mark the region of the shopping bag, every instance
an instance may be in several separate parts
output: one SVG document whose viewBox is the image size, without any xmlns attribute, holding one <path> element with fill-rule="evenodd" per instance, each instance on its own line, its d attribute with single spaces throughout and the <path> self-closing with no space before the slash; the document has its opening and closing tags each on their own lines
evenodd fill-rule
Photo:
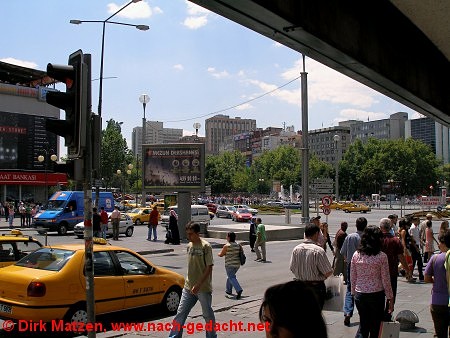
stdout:
<svg viewBox="0 0 450 338">
<path fill-rule="evenodd" d="M 338 276 L 332 276 L 328 277 L 325 281 L 326 292 L 326 296 L 324 305 L 323 310 L 330 311 L 343 311 L 343 307 L 345 298 L 346 290 L 346 286 L 344 283 L 343 275 L 342 274 Z"/>
<path fill-rule="evenodd" d="M 400 333 L 400 323 L 396 322 L 381 322 L 379 336 L 379 338 L 398 338 Z"/>
</svg>

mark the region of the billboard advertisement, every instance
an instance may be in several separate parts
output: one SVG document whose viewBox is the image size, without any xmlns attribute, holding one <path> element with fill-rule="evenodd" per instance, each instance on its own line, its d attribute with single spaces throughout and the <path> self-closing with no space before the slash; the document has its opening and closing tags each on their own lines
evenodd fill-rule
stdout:
<svg viewBox="0 0 450 338">
<path fill-rule="evenodd" d="M 144 163 L 144 189 L 147 191 L 157 192 L 162 191 L 189 191 L 200 192 L 204 191 L 205 182 L 205 147 L 203 143 L 180 143 L 178 144 L 169 144 L 147 145 L 143 145 Z"/>
</svg>

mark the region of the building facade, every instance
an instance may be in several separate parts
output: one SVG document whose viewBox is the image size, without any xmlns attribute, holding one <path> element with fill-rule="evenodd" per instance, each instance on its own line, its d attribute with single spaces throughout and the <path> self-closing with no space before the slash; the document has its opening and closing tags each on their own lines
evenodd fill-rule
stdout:
<svg viewBox="0 0 450 338">
<path fill-rule="evenodd" d="M 54 172 L 54 163 L 51 159 L 52 154 L 59 158 L 59 137 L 52 133 L 46 131 L 45 127 L 47 119 L 60 119 L 60 110 L 46 103 L 46 94 L 50 89 L 43 83 L 39 84 L 39 80 L 45 81 L 46 73 L 23 67 L 8 64 L 1 62 L 0 69 L 2 74 L 8 74 L 6 78 L 2 78 L 0 84 L 0 201 L 16 201 L 25 200 L 45 203 L 52 188 L 67 184 L 67 174 Z"/>
<path fill-rule="evenodd" d="M 155 121 L 147 121 L 145 134 L 146 134 L 145 140 L 145 144 L 158 144 L 177 143 L 183 136 L 183 129 L 173 128 L 164 128 L 163 122 Z M 142 147 L 142 127 L 134 127 L 132 133 L 132 150 L 134 154 L 141 157 Z"/>
<path fill-rule="evenodd" d="M 350 127 L 342 126 L 334 126 L 336 127 L 323 128 L 309 131 L 308 139 L 309 149 L 311 153 L 316 155 L 318 159 L 331 164 L 334 166 L 341 160 L 343 154 L 351 144 Z"/>
<path fill-rule="evenodd" d="M 220 114 L 212 117 L 208 119 L 206 119 L 205 124 L 206 150 L 206 155 L 210 154 L 217 155 L 219 152 L 220 145 L 223 140 L 228 137 L 239 134 L 256 130 L 256 120 L 252 119 L 242 119 L 239 117 L 234 118 L 230 118 L 229 116 Z"/>
<path fill-rule="evenodd" d="M 405 131 L 405 139 L 410 137 L 416 140 L 420 140 L 431 147 L 437 158 L 442 159 L 444 164 L 448 164 L 450 159 L 449 144 L 450 137 L 449 128 L 442 125 L 432 119 L 432 118 L 427 117 L 423 118 L 415 119 L 407 121 Z"/>
</svg>

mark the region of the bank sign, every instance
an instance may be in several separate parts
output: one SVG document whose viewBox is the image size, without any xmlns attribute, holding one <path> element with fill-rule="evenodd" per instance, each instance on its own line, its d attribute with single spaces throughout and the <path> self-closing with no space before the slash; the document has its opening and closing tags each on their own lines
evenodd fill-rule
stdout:
<svg viewBox="0 0 450 338">
<path fill-rule="evenodd" d="M 148 145 L 143 145 L 144 163 L 144 186 L 145 190 L 154 192 L 165 191 L 191 191 L 200 192 L 204 191 L 205 183 L 205 148 L 203 143 L 181 143 L 179 144 L 170 144 Z"/>
</svg>

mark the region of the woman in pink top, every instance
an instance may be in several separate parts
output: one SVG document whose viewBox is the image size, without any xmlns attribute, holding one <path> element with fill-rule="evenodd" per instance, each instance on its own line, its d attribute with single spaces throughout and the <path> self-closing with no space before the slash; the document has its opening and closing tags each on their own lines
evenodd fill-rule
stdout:
<svg viewBox="0 0 450 338">
<path fill-rule="evenodd" d="M 427 221 L 426 226 L 425 233 L 425 237 L 426 241 L 425 242 L 425 246 L 424 261 L 426 261 L 430 260 L 432 255 L 433 255 L 435 250 L 434 243 L 435 239 L 433 234 L 432 223 L 431 221 Z"/>
<path fill-rule="evenodd" d="M 365 337 L 377 338 L 379 333 L 380 325 L 384 316 L 385 297 L 389 303 L 389 312 L 392 313 L 394 304 L 392 303 L 393 293 L 390 281 L 388 260 L 386 254 L 381 251 L 381 242 L 382 234 L 380 228 L 375 226 L 367 226 L 361 238 L 360 246 L 353 256 L 351 262 L 351 269 L 350 273 L 351 283 L 351 292 L 355 299 L 355 303 L 360 317 L 360 323 L 356 337 Z"/>
</svg>

